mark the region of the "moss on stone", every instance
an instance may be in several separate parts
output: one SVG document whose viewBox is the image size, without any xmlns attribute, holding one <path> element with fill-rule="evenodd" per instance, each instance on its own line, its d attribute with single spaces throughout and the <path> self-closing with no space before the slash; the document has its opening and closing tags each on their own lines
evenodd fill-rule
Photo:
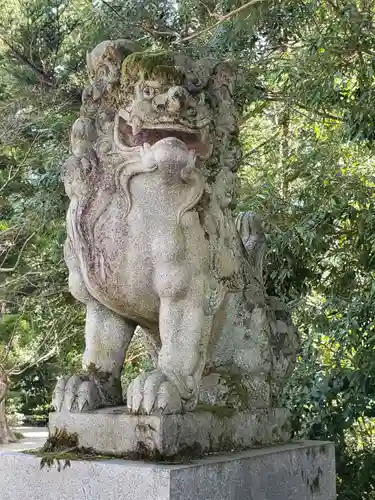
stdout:
<svg viewBox="0 0 375 500">
<path fill-rule="evenodd" d="M 78 448 L 76 449 L 66 450 L 59 452 L 45 452 L 41 450 L 26 450 L 22 452 L 28 454 L 41 458 L 40 466 L 41 470 L 45 467 L 52 468 L 55 464 L 59 472 L 70 466 L 72 461 L 95 461 L 115 459 L 117 457 L 98 454 L 91 450 Z"/>
<path fill-rule="evenodd" d="M 135 450 L 127 453 L 109 455 L 105 454 L 101 454 L 90 449 L 79 447 L 58 451 L 44 451 L 43 448 L 38 450 L 24 450 L 23 453 L 32 455 L 41 458 L 40 468 L 56 466 L 59 471 L 69 467 L 71 461 L 102 461 L 118 459 L 156 463 L 173 464 L 185 464 L 190 463 L 194 460 L 202 458 L 209 454 L 204 454 L 200 444 L 196 443 L 191 446 L 186 446 L 180 450 L 180 452 L 174 455 L 168 455 L 160 453 L 160 451 L 148 448 L 143 442 L 139 442 Z"/>
<path fill-rule="evenodd" d="M 256 442 L 250 447 L 240 447 L 229 438 L 220 440 L 220 450 L 213 452 L 207 452 L 203 450 L 201 444 L 197 442 L 189 446 L 182 447 L 176 455 L 166 455 L 157 450 L 149 448 L 142 442 L 138 442 L 135 451 L 122 454 L 112 454 L 114 455 L 101 454 L 90 449 L 79 447 L 72 449 L 61 450 L 58 452 L 54 451 L 32 450 L 24 450 L 23 453 L 32 455 L 41 458 L 40 468 L 56 466 L 59 471 L 71 466 L 71 461 L 104 461 L 117 459 L 148 462 L 151 463 L 161 463 L 167 465 L 188 464 L 205 457 L 219 455 L 234 449 L 238 452 L 252 449 L 269 448 L 279 444 L 283 444 L 292 443 L 292 440 L 269 443 Z"/>
<path fill-rule="evenodd" d="M 95 363 L 91 363 L 87 366 L 86 371 L 86 373 L 90 373 L 95 374 L 99 372 L 99 370 Z"/>
<path fill-rule="evenodd" d="M 78 434 L 70 434 L 66 431 L 61 429 L 56 431 L 54 435 L 49 436 L 42 448 L 35 450 L 24 450 L 23 453 L 30 454 L 41 458 L 40 468 L 44 468 L 46 465 L 49 468 L 56 464 L 58 471 L 62 470 L 70 466 L 70 462 L 76 460 L 106 460 L 116 458 L 112 456 L 102 455 L 90 449 L 86 449 L 79 446 Z"/>
<path fill-rule="evenodd" d="M 179 85 L 183 84 L 185 77 L 183 72 L 179 68 L 172 66 L 160 65 L 162 66 L 156 66 L 153 71 L 151 76 L 154 80 L 166 82 L 166 83 Z"/>
<path fill-rule="evenodd" d="M 155 52 L 145 51 L 131 54 L 125 58 L 122 67 L 123 78 L 132 82 L 136 82 L 139 78 L 153 80 L 162 81 L 173 84 L 182 84 L 184 79 L 184 74 L 180 69 L 175 66 L 173 53 L 166 51 L 161 51 Z"/>
<path fill-rule="evenodd" d="M 201 446 L 198 442 L 192 445 L 183 447 L 176 455 L 167 455 L 162 453 L 158 450 L 148 448 L 143 442 L 138 442 L 135 452 L 130 452 L 120 457 L 120 458 L 137 461 L 141 461 L 157 463 L 172 464 L 185 464 L 190 463 L 195 459 L 203 458 L 207 454 L 204 454 Z"/>
<path fill-rule="evenodd" d="M 176 455 L 163 454 L 159 451 L 149 447 L 142 441 L 138 442 L 135 450 L 131 452 L 120 454 L 103 454 L 89 448 L 80 447 L 77 434 L 69 434 L 65 429 L 55 430 L 55 434 L 50 436 L 42 448 L 35 450 L 26 450 L 22 452 L 28 454 L 41 458 L 40 468 L 56 466 L 59 471 L 71 466 L 71 461 L 96 461 L 118 459 L 169 464 L 183 464 L 190 463 L 195 460 L 233 450 L 240 451 L 263 447 L 272 446 L 286 442 L 277 439 L 271 444 L 256 442 L 250 447 L 239 447 L 237 443 L 233 442 L 231 438 L 221 438 L 218 449 L 214 452 L 203 449 L 200 443 L 196 442 L 191 445 L 182 447 Z M 202 404 L 197 407 L 196 411 L 207 411 L 215 415 L 219 418 L 229 418 L 235 415 L 239 410 L 235 408 L 223 407 L 216 405 L 206 405 Z M 214 447 L 210 441 L 209 449 L 212 450 Z M 154 430 L 150 425 L 146 430 Z"/>
<path fill-rule="evenodd" d="M 219 418 L 233 417 L 237 412 L 238 414 L 238 410 L 239 409 L 230 407 L 217 405 L 203 404 L 198 404 L 196 411 L 206 411 L 211 413 Z"/>
<path fill-rule="evenodd" d="M 52 453 L 61 452 L 65 450 L 75 449 L 78 448 L 78 434 L 69 434 L 66 430 L 62 429 L 56 429 L 55 433 L 49 436 L 40 451 L 47 453 Z"/>
</svg>

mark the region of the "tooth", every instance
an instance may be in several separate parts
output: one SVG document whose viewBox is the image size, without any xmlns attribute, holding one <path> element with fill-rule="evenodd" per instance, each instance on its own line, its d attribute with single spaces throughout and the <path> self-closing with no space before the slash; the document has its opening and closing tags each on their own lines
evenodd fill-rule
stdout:
<svg viewBox="0 0 375 500">
<path fill-rule="evenodd" d="M 141 124 L 141 120 L 137 117 L 135 117 L 132 122 L 132 132 L 133 136 L 137 135 L 140 132 L 142 128 Z"/>
<path fill-rule="evenodd" d="M 128 123 L 130 119 L 130 117 L 129 113 L 126 109 L 122 108 L 120 108 L 118 112 L 118 115 L 122 118 Z"/>
<path fill-rule="evenodd" d="M 190 150 L 188 156 L 188 165 L 191 169 L 192 168 L 195 166 L 196 160 L 196 154 L 194 150 Z"/>
<path fill-rule="evenodd" d="M 205 143 L 208 141 L 210 129 L 209 125 L 206 125 L 206 126 L 202 128 L 201 133 L 202 142 Z"/>
</svg>

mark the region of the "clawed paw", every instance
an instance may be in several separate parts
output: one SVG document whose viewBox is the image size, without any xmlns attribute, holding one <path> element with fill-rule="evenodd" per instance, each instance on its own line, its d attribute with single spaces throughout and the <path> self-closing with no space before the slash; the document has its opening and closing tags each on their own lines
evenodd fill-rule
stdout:
<svg viewBox="0 0 375 500">
<path fill-rule="evenodd" d="M 148 414 L 160 411 L 166 414 L 182 413 L 182 401 L 178 390 L 175 385 L 171 383 L 165 375 L 158 370 L 152 372 L 140 374 L 136 379 L 132 381 L 127 390 L 127 405 L 130 412 L 135 413 L 144 413 Z"/>
<path fill-rule="evenodd" d="M 87 377 L 76 375 L 69 377 L 63 377 L 59 379 L 55 387 L 52 400 L 52 404 L 56 411 L 83 412 L 95 409 L 101 406 L 102 402 L 99 390 L 94 380 Z"/>
</svg>

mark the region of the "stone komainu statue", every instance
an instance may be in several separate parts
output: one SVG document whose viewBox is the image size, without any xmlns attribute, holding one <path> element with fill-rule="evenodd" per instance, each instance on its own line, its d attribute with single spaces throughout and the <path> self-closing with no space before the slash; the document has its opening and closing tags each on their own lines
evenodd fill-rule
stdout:
<svg viewBox="0 0 375 500">
<path fill-rule="evenodd" d="M 72 294 L 86 305 L 85 351 L 83 357 L 84 373 L 58 380 L 53 399 L 55 409 L 76 412 L 123 403 L 120 379 L 127 347 L 139 325 L 158 353 L 154 371 L 140 374 L 130 385 L 125 399 L 132 413 L 177 413 L 194 409 L 200 403 L 241 408 L 267 408 L 275 404 L 282 388 L 293 368 L 298 347 L 298 337 L 285 306 L 276 299 L 266 295 L 262 280 L 262 262 L 265 240 L 259 221 L 253 213 L 242 213 L 235 219 L 233 215 L 238 185 L 236 174 L 240 159 L 236 110 L 233 96 L 235 77 L 230 65 L 211 59 L 193 60 L 183 55 L 165 52 L 143 52 L 129 40 L 103 41 L 86 57 L 91 84 L 84 91 L 80 118 L 74 123 L 71 136 L 72 156 L 64 168 L 64 183 L 70 202 L 67 220 L 66 262 L 69 269 L 69 284 Z"/>
</svg>

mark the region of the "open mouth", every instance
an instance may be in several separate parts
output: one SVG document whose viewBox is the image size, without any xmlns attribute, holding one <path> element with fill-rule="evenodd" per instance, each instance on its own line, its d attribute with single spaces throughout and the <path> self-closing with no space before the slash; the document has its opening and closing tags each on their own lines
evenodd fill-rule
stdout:
<svg viewBox="0 0 375 500">
<path fill-rule="evenodd" d="M 141 127 L 130 125 L 119 115 L 116 125 L 116 137 L 119 147 L 123 146 L 127 148 L 141 146 L 147 143 L 151 146 L 163 139 L 171 137 L 177 138 L 183 142 L 189 150 L 194 150 L 197 156 L 203 158 L 207 158 L 212 153 L 212 144 L 208 141 L 209 129 L 209 125 L 201 129 L 192 130 L 177 124 L 160 124 Z"/>
</svg>

